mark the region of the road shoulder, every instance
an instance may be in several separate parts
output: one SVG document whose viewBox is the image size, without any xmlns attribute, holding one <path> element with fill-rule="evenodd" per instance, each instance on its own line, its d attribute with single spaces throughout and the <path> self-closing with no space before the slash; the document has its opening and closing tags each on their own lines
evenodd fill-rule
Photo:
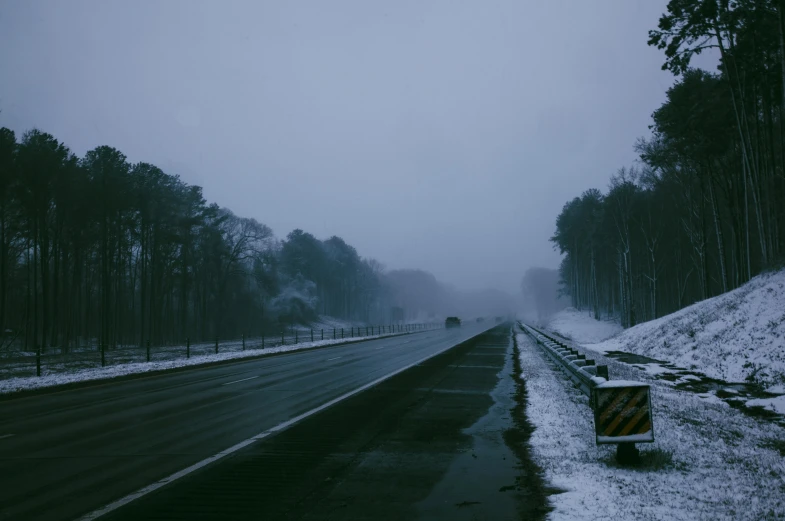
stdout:
<svg viewBox="0 0 785 521">
<path fill-rule="evenodd" d="M 638 468 L 621 468 L 614 461 L 615 446 L 596 446 L 594 439 L 593 418 L 586 398 L 555 370 L 526 335 L 520 334 L 518 338 L 522 375 L 525 380 L 529 402 L 528 415 L 535 428 L 531 440 L 534 460 L 545 470 L 545 476 L 551 485 L 564 491 L 550 496 L 553 520 L 606 519 L 708 519 L 781 519 L 785 514 L 785 469 L 782 452 L 785 430 L 776 425 L 747 417 L 721 403 L 708 402 L 693 394 L 658 385 L 652 387 L 656 443 L 642 447 L 643 464 Z"/>
</svg>

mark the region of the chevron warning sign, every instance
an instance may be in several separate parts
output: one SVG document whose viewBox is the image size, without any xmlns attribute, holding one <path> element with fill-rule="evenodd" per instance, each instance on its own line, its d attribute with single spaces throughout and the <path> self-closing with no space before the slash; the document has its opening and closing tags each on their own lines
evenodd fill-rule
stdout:
<svg viewBox="0 0 785 521">
<path fill-rule="evenodd" d="M 651 411 L 650 394 L 650 386 L 639 382 L 627 381 L 609 381 L 594 388 L 592 401 L 594 405 L 596 440 L 597 444 L 650 442 L 654 442 L 654 435 Z"/>
</svg>

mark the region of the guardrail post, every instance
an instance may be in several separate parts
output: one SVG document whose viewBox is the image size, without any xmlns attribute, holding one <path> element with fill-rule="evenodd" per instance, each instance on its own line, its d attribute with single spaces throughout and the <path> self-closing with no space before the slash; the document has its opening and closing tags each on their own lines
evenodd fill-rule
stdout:
<svg viewBox="0 0 785 521">
<path fill-rule="evenodd" d="M 333 340 L 337 339 L 336 338 L 336 330 L 337 329 L 333 328 Z"/>
<path fill-rule="evenodd" d="M 148 339 L 146 343 L 146 361 L 149 362 L 150 362 L 150 339 Z"/>
<path fill-rule="evenodd" d="M 321 340 L 324 340 L 324 329 L 321 329 Z"/>
<path fill-rule="evenodd" d="M 190 358 L 190 339 L 188 336 L 186 339 L 186 357 L 189 358 Z"/>
<path fill-rule="evenodd" d="M 341 339 L 344 339 L 344 328 L 341 328 Z"/>
<path fill-rule="evenodd" d="M 215 354 L 218 354 L 219 350 L 219 340 L 217 336 L 216 335 L 215 344 Z"/>
<path fill-rule="evenodd" d="M 242 350 L 244 351 L 246 347 L 245 340 L 245 335 L 246 334 L 242 333 Z"/>
<path fill-rule="evenodd" d="M 41 350 L 40 345 L 37 345 L 36 354 L 36 376 L 39 377 L 41 376 Z M 103 360 L 103 355 L 102 357 L 102 362 Z"/>
<path fill-rule="evenodd" d="M 596 366 L 597 376 L 599 377 L 606 378 L 604 379 L 609 380 L 608 366 L 606 365 L 598 365 Z"/>
</svg>

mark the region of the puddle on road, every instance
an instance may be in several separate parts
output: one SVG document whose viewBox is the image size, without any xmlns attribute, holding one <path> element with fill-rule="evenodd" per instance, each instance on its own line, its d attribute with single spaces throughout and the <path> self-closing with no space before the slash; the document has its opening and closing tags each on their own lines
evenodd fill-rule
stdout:
<svg viewBox="0 0 785 521">
<path fill-rule="evenodd" d="M 513 426 L 509 413 L 514 406 L 514 383 L 511 378 L 513 366 L 510 346 L 507 351 L 507 357 L 497 385 L 491 393 L 494 403 L 486 414 L 473 425 L 463 430 L 464 434 L 472 436 L 472 448 L 455 458 L 441 480 L 417 506 L 420 520 L 447 519 L 458 521 L 484 519 L 503 520 L 520 520 L 520 487 L 518 481 L 522 475 L 516 456 L 505 443 L 503 433 Z M 445 518 L 445 512 L 451 513 Z"/>
<path fill-rule="evenodd" d="M 772 398 L 778 395 L 767 392 L 759 385 L 743 382 L 728 382 L 709 377 L 699 372 L 677 366 L 671 363 L 636 354 L 619 351 L 608 351 L 604 356 L 630 365 L 648 373 L 655 379 L 671 382 L 676 389 L 683 390 L 707 397 L 712 395 L 723 400 L 732 407 L 750 416 L 772 420 L 785 426 L 785 416 L 760 406 L 747 406 L 746 402 L 753 399 Z"/>
</svg>

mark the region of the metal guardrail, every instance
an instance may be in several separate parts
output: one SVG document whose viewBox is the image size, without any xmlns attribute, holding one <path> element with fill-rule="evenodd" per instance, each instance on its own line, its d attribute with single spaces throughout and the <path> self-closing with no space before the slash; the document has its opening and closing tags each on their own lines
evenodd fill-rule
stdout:
<svg viewBox="0 0 785 521">
<path fill-rule="evenodd" d="M 593 389 L 599 385 L 606 383 L 609 379 L 607 366 L 597 365 L 593 359 L 586 359 L 586 356 L 560 342 L 552 337 L 528 325 L 519 322 L 519 327 L 539 344 L 545 352 L 557 365 L 578 387 L 585 394 L 591 398 Z"/>
<path fill-rule="evenodd" d="M 594 410 L 595 430 L 595 439 L 597 444 L 617 444 L 617 460 L 624 464 L 636 464 L 639 460 L 639 453 L 634 443 L 654 442 L 654 434 L 651 407 L 650 386 L 646 383 L 631 381 L 610 381 L 607 366 L 597 365 L 594 361 L 551 336 L 533 327 L 519 322 L 521 330 L 535 340 L 543 349 L 545 353 L 576 385 L 579 389 L 589 397 L 589 405 Z"/>
</svg>

